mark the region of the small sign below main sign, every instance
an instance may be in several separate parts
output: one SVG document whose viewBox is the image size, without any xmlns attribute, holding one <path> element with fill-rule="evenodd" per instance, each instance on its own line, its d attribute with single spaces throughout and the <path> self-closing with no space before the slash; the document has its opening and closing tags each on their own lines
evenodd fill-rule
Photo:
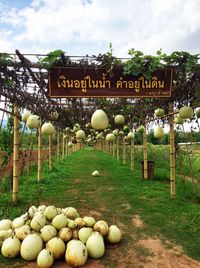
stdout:
<svg viewBox="0 0 200 268">
<path fill-rule="evenodd" d="M 124 75 L 123 68 L 114 68 L 112 72 L 112 76 L 106 72 L 106 70 L 102 68 L 89 67 L 85 68 L 81 67 L 52 67 L 49 71 L 49 98 L 55 98 L 78 97 L 84 98 L 93 97 L 111 97 L 140 98 L 171 97 L 172 85 L 172 68 L 158 69 L 153 73 L 152 77 L 149 81 L 142 75 L 137 76 L 131 75 Z"/>
</svg>

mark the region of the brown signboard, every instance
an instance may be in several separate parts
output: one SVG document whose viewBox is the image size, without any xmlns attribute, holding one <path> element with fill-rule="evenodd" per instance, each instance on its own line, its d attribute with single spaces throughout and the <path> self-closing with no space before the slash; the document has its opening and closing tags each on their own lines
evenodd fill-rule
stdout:
<svg viewBox="0 0 200 268">
<path fill-rule="evenodd" d="M 49 70 L 49 98 L 76 97 L 124 97 L 128 98 L 155 97 L 170 97 L 172 88 L 172 69 L 168 68 L 164 69 L 159 69 L 154 72 L 150 80 L 145 79 L 143 75 L 136 76 L 132 75 L 124 75 L 123 68 L 117 68 L 113 69 L 112 76 L 107 73 L 105 69 L 92 67 L 82 68 L 84 67 L 73 67 L 54 67 Z"/>
</svg>

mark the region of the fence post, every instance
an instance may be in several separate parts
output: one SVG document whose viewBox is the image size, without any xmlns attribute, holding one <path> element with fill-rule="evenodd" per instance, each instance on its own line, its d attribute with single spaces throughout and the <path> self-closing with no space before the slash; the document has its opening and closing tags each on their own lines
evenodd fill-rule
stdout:
<svg viewBox="0 0 200 268">
<path fill-rule="evenodd" d="M 52 156 L 52 134 L 50 134 L 49 137 L 49 168 L 51 172 L 52 170 L 53 165 Z"/>
<path fill-rule="evenodd" d="M 42 175 L 42 140 L 41 127 L 39 127 L 38 130 L 38 181 L 41 181 Z"/>
<path fill-rule="evenodd" d="M 144 166 L 144 179 L 147 179 L 148 177 L 148 170 L 147 155 L 147 137 L 146 128 L 146 124 L 144 125 L 143 138 L 143 150 Z"/>
<path fill-rule="evenodd" d="M 116 154 L 117 152 L 117 161 L 121 160 L 120 159 L 119 146 L 119 136 L 117 136 L 117 142 L 116 146 L 117 148 L 116 147 L 117 151 Z"/>
<path fill-rule="evenodd" d="M 170 131 L 170 189 L 171 197 L 175 197 L 176 194 L 175 189 L 175 144 L 174 139 L 175 141 L 174 134 L 174 128 L 173 115 L 170 115 L 169 119 Z M 169 113 L 173 113 L 173 104 L 171 103 L 169 103 Z"/>
<path fill-rule="evenodd" d="M 65 153 L 65 135 L 63 132 L 62 143 L 62 161 L 64 159 Z"/>
<path fill-rule="evenodd" d="M 57 135 L 57 161 L 59 164 L 60 160 L 60 129 L 58 126 Z"/>
<path fill-rule="evenodd" d="M 134 168 L 134 139 L 131 139 L 130 150 L 130 156 L 131 166 L 131 170 L 135 169 Z"/>
<path fill-rule="evenodd" d="M 126 150 L 125 137 L 123 137 L 123 163 L 125 166 L 126 162 Z"/>
<path fill-rule="evenodd" d="M 20 141 L 19 136 L 19 108 L 17 104 L 15 102 L 14 107 L 14 138 L 13 155 L 13 203 L 17 203 L 18 199 L 18 190 L 19 172 L 19 145 Z"/>
</svg>

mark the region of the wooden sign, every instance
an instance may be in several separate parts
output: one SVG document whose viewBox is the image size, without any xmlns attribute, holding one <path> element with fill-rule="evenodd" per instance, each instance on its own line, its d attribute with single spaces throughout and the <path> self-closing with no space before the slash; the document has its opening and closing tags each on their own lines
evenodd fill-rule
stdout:
<svg viewBox="0 0 200 268">
<path fill-rule="evenodd" d="M 117 68 L 113 69 L 112 76 L 106 72 L 106 70 L 101 68 L 89 67 L 85 68 L 84 67 L 73 67 L 56 67 L 50 68 L 49 73 L 49 98 L 78 97 L 115 97 L 136 98 L 149 97 L 153 98 L 162 97 L 170 97 L 172 88 L 172 69 L 168 68 L 164 69 L 159 69 L 154 72 L 150 80 L 145 79 L 143 75 L 136 76 L 132 75 L 124 75 L 123 68 Z"/>
</svg>

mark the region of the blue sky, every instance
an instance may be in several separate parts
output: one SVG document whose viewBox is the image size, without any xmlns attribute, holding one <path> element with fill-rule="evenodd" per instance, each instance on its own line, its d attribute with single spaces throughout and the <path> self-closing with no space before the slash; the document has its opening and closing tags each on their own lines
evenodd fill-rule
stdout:
<svg viewBox="0 0 200 268">
<path fill-rule="evenodd" d="M 120 57 L 126 57 L 129 48 L 134 48 L 149 54 L 153 54 L 162 47 L 164 52 L 169 53 L 176 50 L 183 50 L 192 53 L 200 53 L 200 0 L 91 0 L 0 0 L 0 52 L 7 52 L 14 53 L 15 49 L 19 49 L 23 53 L 45 53 L 57 49 L 62 49 L 70 55 L 100 54 L 108 51 L 110 41 L 113 44 L 114 54 Z"/>
<path fill-rule="evenodd" d="M 1 1 L 5 6 L 12 7 L 10 8 L 15 7 L 20 9 L 26 7 L 28 4 L 29 6 L 32 1 L 30 0 L 31 1 L 27 0 L 3 0 Z"/>
</svg>

